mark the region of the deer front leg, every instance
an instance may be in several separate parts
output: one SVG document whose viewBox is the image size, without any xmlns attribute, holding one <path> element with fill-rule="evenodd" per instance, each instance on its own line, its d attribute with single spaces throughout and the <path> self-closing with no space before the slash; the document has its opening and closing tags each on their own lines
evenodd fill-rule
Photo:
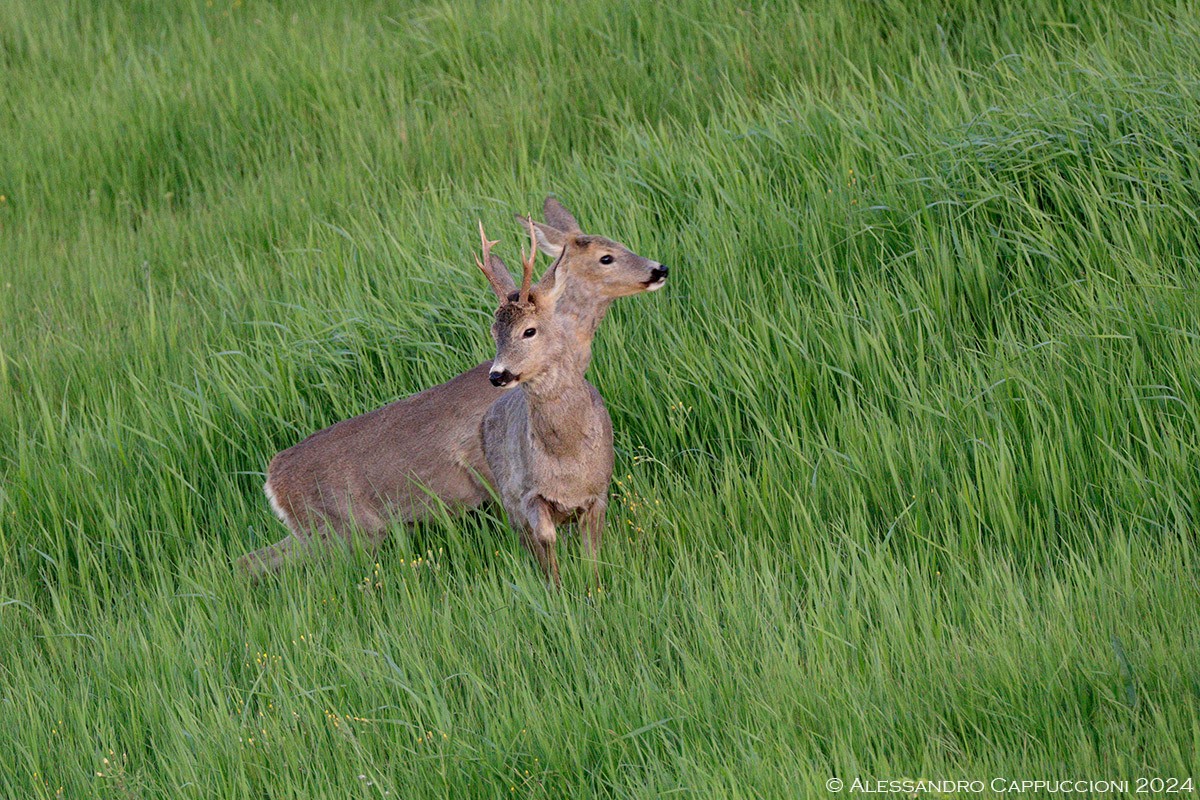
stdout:
<svg viewBox="0 0 1200 800">
<path fill-rule="evenodd" d="M 541 497 L 531 494 L 523 503 L 528 532 L 522 539 L 538 561 L 547 580 L 553 588 L 559 588 L 561 584 L 556 554 L 556 529 L 549 506 Z"/>
<path fill-rule="evenodd" d="M 592 561 L 596 588 L 600 589 L 599 568 L 599 554 L 603 533 L 607 503 L 607 498 L 601 498 L 592 503 L 583 513 L 580 519 L 580 526 L 588 556 Z"/>
</svg>

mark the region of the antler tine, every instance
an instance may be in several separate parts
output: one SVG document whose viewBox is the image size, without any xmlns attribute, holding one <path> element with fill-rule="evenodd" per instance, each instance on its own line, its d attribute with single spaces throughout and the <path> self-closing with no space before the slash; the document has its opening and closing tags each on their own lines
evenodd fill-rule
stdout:
<svg viewBox="0 0 1200 800">
<path fill-rule="evenodd" d="M 524 259 L 524 251 L 522 248 L 523 266 L 523 275 L 522 284 L 520 292 L 520 302 L 524 303 L 528 302 L 533 270 L 536 262 L 537 246 L 537 240 L 534 226 L 532 220 L 532 216 L 528 215 L 526 219 L 530 234 L 531 248 L 528 258 Z"/>
<path fill-rule="evenodd" d="M 475 258 L 477 264 L 484 274 L 491 277 L 491 269 L 489 263 L 490 250 L 498 241 L 489 241 L 486 236 L 481 219 L 478 224 L 482 248 L 482 262 L 478 255 Z"/>
<path fill-rule="evenodd" d="M 482 251 L 482 260 L 476 255 L 476 264 L 487 279 L 497 297 L 502 303 L 506 302 L 511 292 L 516 288 L 511 276 L 507 272 L 499 258 L 491 255 L 491 249 L 498 241 L 487 240 L 481 221 L 479 225 Z"/>
<path fill-rule="evenodd" d="M 496 277 L 491 266 L 490 255 L 491 249 L 499 240 L 492 241 L 487 239 L 481 219 L 478 223 L 481 240 L 482 261 L 478 255 L 475 258 L 477 265 L 492 284 L 496 284 Z"/>
</svg>

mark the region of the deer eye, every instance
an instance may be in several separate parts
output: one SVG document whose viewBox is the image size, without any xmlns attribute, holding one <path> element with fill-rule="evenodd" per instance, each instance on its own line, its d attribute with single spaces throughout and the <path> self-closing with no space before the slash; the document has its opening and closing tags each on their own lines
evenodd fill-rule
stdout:
<svg viewBox="0 0 1200 800">
<path fill-rule="evenodd" d="M 536 335 L 536 328 L 530 328 L 526 329 L 523 333 L 523 338 L 531 338 Z"/>
<path fill-rule="evenodd" d="M 601 256 L 599 260 L 601 264 L 608 265 L 613 263 L 614 259 L 612 255 L 606 254 Z"/>
</svg>

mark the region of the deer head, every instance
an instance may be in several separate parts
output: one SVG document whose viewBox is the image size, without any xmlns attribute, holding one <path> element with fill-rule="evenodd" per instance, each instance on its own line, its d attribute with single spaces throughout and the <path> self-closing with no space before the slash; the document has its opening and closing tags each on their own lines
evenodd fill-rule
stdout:
<svg viewBox="0 0 1200 800">
<path fill-rule="evenodd" d="M 570 273 L 573 282 L 606 301 L 647 291 L 655 291 L 665 285 L 668 269 L 665 265 L 637 255 L 621 244 L 601 236 L 584 234 L 572 214 L 551 196 L 546 198 L 543 209 L 544 222 L 537 222 L 527 217 L 517 217 L 523 224 L 531 225 L 543 250 L 556 259 L 547 276 L 559 271 Z"/>
<path fill-rule="evenodd" d="M 534 226 L 530 222 L 530 251 L 527 258 L 523 252 L 523 278 L 519 291 L 503 262 L 490 249 L 496 242 L 487 240 L 481 223 L 482 260 L 477 258 L 476 263 L 487 278 L 500 303 L 491 330 L 498 351 L 488 378 L 496 387 L 504 387 L 518 383 L 534 383 L 546 373 L 568 361 L 566 352 L 574 340 L 555 316 L 555 306 L 567 281 L 556 276 L 555 266 L 550 267 L 536 285 L 531 285 L 538 244 Z"/>
</svg>

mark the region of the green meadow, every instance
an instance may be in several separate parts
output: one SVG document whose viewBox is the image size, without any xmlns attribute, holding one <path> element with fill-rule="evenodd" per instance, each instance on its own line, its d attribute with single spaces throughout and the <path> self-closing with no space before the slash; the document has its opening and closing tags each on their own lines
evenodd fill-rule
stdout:
<svg viewBox="0 0 1200 800">
<path fill-rule="evenodd" d="M 880 780 L 1116 780 L 1200 778 L 1200 7 L 1142 0 L 819 0 L 763 3 L 486 0 L 468 3 L 0 2 L 0 798 L 797 798 L 830 796 L 826 781 Z M 616 428 L 617 468 L 598 592 L 575 535 L 559 544 L 564 591 L 550 592 L 499 509 L 395 529 L 378 553 L 347 549 L 251 587 L 231 562 L 284 535 L 260 490 L 270 456 L 318 429 L 448 379 L 494 354 L 488 328 L 495 301 L 473 262 L 480 218 L 512 265 L 523 237 L 512 213 L 538 210 L 546 193 L 558 195 L 584 225 L 672 268 L 664 291 L 617 302 L 599 332 L 589 378 L 603 393 Z"/>
</svg>

